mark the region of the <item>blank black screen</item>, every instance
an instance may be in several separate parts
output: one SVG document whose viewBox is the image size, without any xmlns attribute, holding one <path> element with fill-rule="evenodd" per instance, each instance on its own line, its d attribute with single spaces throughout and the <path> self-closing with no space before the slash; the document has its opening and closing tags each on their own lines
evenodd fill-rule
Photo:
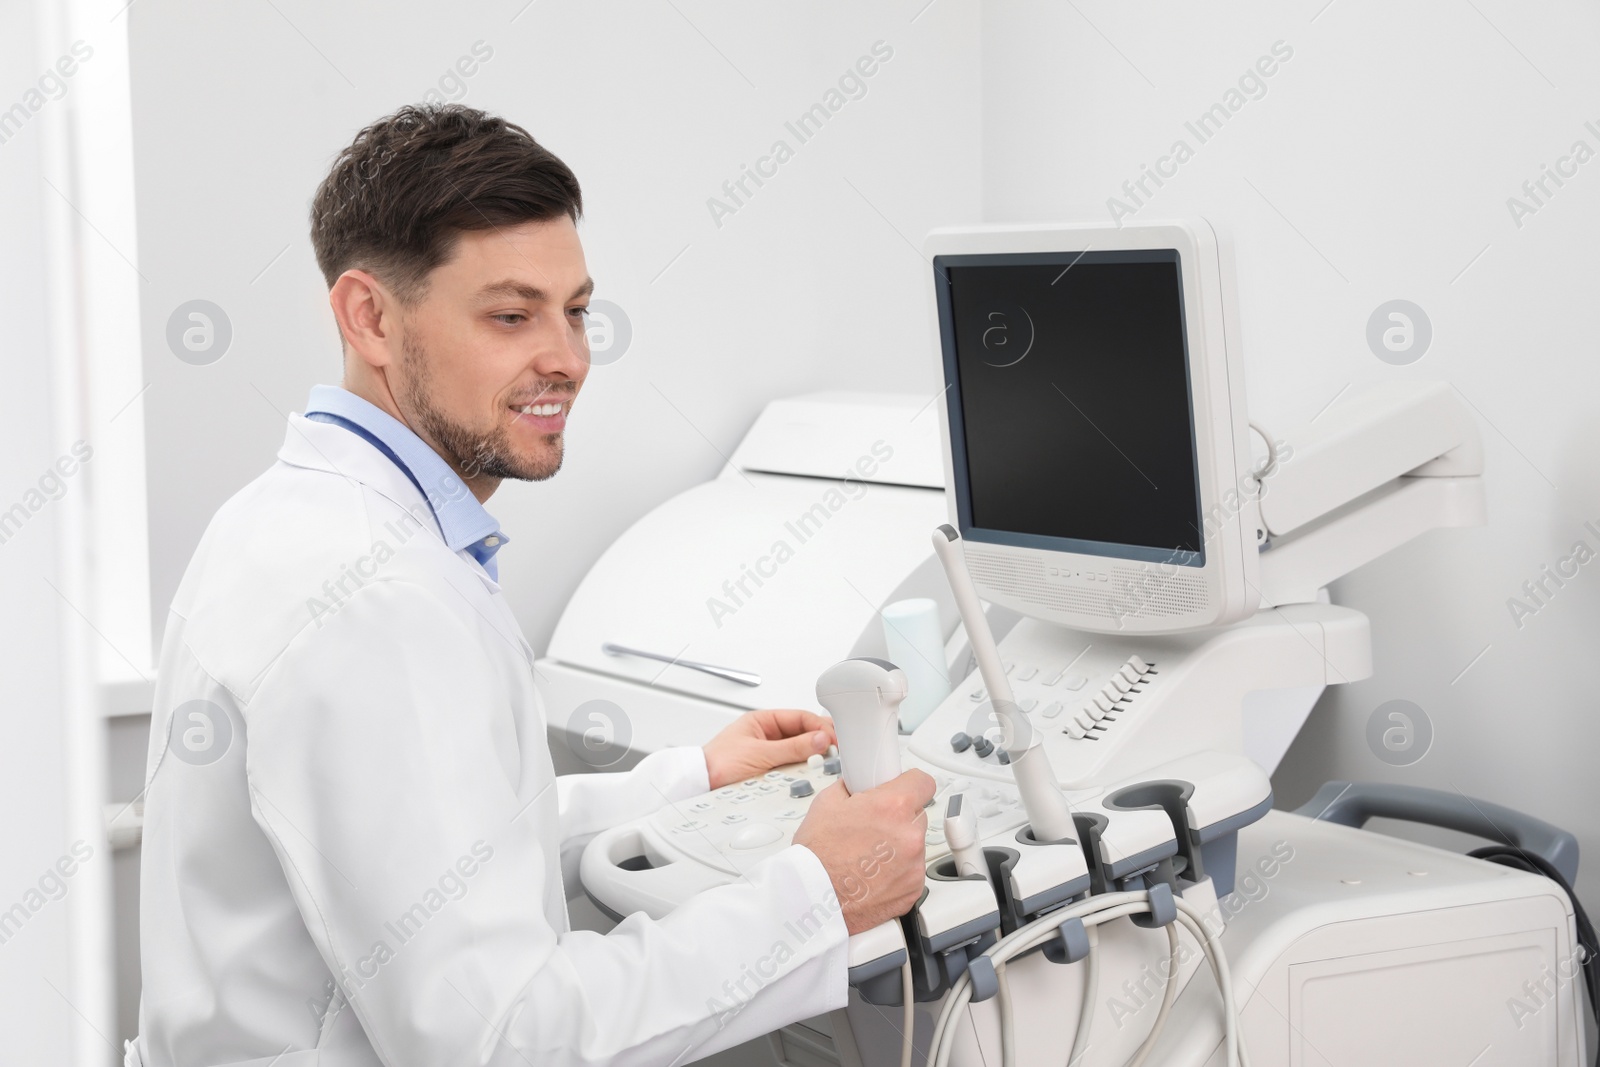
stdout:
<svg viewBox="0 0 1600 1067">
<path fill-rule="evenodd" d="M 1153 251 L 939 257 L 941 331 L 944 337 L 958 494 L 978 539 L 1146 559 L 1171 559 L 1203 565 L 1199 494 L 1178 252 Z"/>
</svg>

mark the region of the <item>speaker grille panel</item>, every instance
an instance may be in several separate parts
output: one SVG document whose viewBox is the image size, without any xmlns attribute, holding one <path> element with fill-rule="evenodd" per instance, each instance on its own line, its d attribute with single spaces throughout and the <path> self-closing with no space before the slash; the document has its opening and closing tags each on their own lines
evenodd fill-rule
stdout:
<svg viewBox="0 0 1600 1067">
<path fill-rule="evenodd" d="M 1009 553 L 994 553 L 974 548 L 969 541 L 966 552 L 972 577 L 1023 602 L 1050 609 L 1101 617 L 1111 620 L 1127 618 L 1154 619 L 1187 616 L 1207 609 L 1209 601 L 1205 580 L 1189 574 L 1166 575 L 1156 568 L 1111 564 L 1104 568 L 1109 580 L 1089 586 L 1048 580 L 1043 559 Z"/>
</svg>

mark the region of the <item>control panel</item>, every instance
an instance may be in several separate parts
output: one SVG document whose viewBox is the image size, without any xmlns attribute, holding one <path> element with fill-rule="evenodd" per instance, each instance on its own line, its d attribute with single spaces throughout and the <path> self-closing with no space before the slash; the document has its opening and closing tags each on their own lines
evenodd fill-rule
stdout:
<svg viewBox="0 0 1600 1067">
<path fill-rule="evenodd" d="M 841 769 L 837 757 L 813 756 L 804 764 L 792 764 L 685 801 L 667 805 L 648 818 L 662 842 L 734 877 L 752 864 L 789 845 L 815 794 L 837 782 Z M 929 826 L 926 837 L 927 859 L 930 863 L 949 853 L 939 816 L 951 794 L 963 793 L 976 816 L 979 840 L 1019 827 L 1026 821 L 1015 786 L 1005 782 L 973 779 L 907 759 L 904 765 L 920 767 L 936 779 L 937 792 L 929 811 Z"/>
<path fill-rule="evenodd" d="M 1092 788 L 1134 770 L 1114 758 L 1136 735 L 1150 765 L 1179 753 L 1163 753 L 1160 735 L 1171 727 L 1155 723 L 1175 690 L 1173 664 L 1181 681 L 1185 648 L 1173 646 L 1174 639 L 1077 634 L 1031 620 L 1022 620 L 1000 644 L 1001 661 L 1016 704 L 1026 716 L 1026 728 L 1039 735 L 1060 784 L 1070 790 Z M 963 775 L 993 780 L 1010 780 L 1010 755 L 990 693 L 976 670 L 961 682 L 917 730 L 910 752 L 920 760 Z M 1207 747 L 1205 738 L 1186 737 L 1189 749 Z"/>
<path fill-rule="evenodd" d="M 1033 717 L 1038 729 L 1056 730 L 1074 740 L 1099 741 L 1109 737 L 1119 718 L 1136 710 L 1137 698 L 1158 679 L 1157 665 L 1135 654 L 1130 655 L 1098 689 L 1090 689 L 1088 676 L 1063 667 L 1042 671 L 1040 667 L 1008 659 L 1003 662 L 1021 710 Z M 952 752 L 961 753 L 970 747 L 981 760 L 994 755 L 999 763 L 1006 763 L 1005 753 L 1001 751 L 999 727 L 994 724 L 975 736 L 959 730 L 951 739 Z M 966 690 L 966 698 L 974 707 L 986 711 L 990 695 L 975 675 L 976 686 Z"/>
<path fill-rule="evenodd" d="M 1246 694 L 1258 688 L 1326 683 L 1325 625 L 1320 618 L 1299 618 L 1281 608 L 1220 631 L 1170 635 L 1090 635 L 1031 619 L 1020 620 L 998 644 L 999 662 L 1026 725 L 1044 749 L 1059 784 L 1068 791 L 1100 790 L 1196 751 L 1243 751 L 1242 709 Z M 916 730 L 909 753 L 921 761 L 967 777 L 1009 781 L 1013 775 L 1000 721 L 983 677 L 975 671 L 962 680 Z"/>
</svg>

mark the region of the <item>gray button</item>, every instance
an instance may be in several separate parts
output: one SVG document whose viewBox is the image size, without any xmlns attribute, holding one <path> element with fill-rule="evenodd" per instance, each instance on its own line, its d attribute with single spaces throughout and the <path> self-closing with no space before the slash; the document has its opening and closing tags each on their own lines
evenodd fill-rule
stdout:
<svg viewBox="0 0 1600 1067">
<path fill-rule="evenodd" d="M 994 746 L 986 737 L 980 737 L 973 740 L 973 749 L 980 758 L 986 758 L 993 750 Z"/>
<path fill-rule="evenodd" d="M 798 780 L 791 783 L 789 789 L 790 796 L 793 798 L 802 798 L 812 795 L 814 791 L 812 784 L 809 780 Z"/>
<path fill-rule="evenodd" d="M 841 773 L 842 765 L 840 758 L 836 756 L 827 758 L 824 762 L 823 769 L 825 774 L 832 775 L 837 775 Z"/>
<path fill-rule="evenodd" d="M 972 739 L 964 732 L 957 732 L 951 739 L 951 746 L 953 750 L 958 753 L 967 750 L 972 744 Z"/>
</svg>

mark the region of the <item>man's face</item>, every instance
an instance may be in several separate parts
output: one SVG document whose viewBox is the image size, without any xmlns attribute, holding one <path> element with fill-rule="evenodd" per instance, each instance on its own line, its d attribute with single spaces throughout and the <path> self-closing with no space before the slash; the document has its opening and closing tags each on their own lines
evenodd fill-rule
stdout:
<svg viewBox="0 0 1600 1067">
<path fill-rule="evenodd" d="M 561 468 L 565 422 L 590 365 L 584 319 L 592 285 L 575 225 L 564 215 L 557 219 L 462 234 L 450 259 L 430 273 L 424 298 L 403 311 L 402 356 L 390 379 L 396 403 L 408 424 L 454 463 L 467 478 L 544 480 Z"/>
</svg>

